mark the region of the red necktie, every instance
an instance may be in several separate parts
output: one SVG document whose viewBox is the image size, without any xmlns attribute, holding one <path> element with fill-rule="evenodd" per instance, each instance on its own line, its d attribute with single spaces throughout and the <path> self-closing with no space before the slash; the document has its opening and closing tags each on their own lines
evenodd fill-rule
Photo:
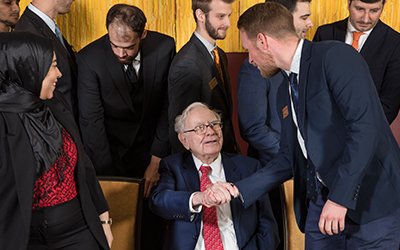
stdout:
<svg viewBox="0 0 400 250">
<path fill-rule="evenodd" d="M 352 44 L 353 48 L 355 48 L 358 52 L 358 45 L 359 39 L 361 35 L 366 34 L 362 32 L 358 32 L 354 31 L 352 32 L 353 34 L 353 40 Z"/>
<path fill-rule="evenodd" d="M 225 86 L 223 74 L 221 65 L 220 58 L 219 56 L 217 47 L 215 47 L 212 51 L 214 55 L 215 64 L 217 68 L 221 78 L 224 85 Z"/>
<path fill-rule="evenodd" d="M 216 207 L 206 208 L 208 207 L 203 206 L 203 231 L 205 247 L 206 250 L 224 250 L 221 238 L 220 231 L 218 227 L 218 223 Z M 200 168 L 201 174 L 202 172 L 201 179 L 201 190 L 202 192 L 206 190 L 208 185 L 211 185 L 211 182 L 208 176 L 208 173 L 211 169 L 211 167 L 202 165 Z"/>
</svg>

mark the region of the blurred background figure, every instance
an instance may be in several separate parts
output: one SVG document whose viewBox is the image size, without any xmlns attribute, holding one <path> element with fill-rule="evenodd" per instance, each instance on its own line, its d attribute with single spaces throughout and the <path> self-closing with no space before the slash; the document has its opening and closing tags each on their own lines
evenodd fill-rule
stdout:
<svg viewBox="0 0 400 250">
<path fill-rule="evenodd" d="M 0 32 L 8 32 L 12 30 L 10 29 L 13 29 L 17 23 L 19 17 L 20 9 L 19 4 L 20 0 L 0 0 Z"/>
<path fill-rule="evenodd" d="M 74 120 L 72 112 L 65 97 L 55 89 L 61 74 L 57 66 L 57 60 L 51 40 L 26 32 L 8 32 L 0 34 L 0 177 L 2 183 L 0 187 L 0 245 L 2 249 L 30 250 L 55 249 L 88 249 L 92 250 L 109 249 L 113 238 L 111 233 L 108 206 L 96 177 L 94 169 L 88 157 L 84 152 L 78 128 Z"/>
</svg>

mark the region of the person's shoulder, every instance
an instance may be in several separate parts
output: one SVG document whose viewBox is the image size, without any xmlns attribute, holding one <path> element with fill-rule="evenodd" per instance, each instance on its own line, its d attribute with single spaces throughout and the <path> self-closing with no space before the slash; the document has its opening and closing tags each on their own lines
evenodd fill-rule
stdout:
<svg viewBox="0 0 400 250">
<path fill-rule="evenodd" d="M 188 151 L 184 151 L 186 152 L 181 152 L 177 153 L 167 156 L 161 160 L 168 164 L 181 165 L 182 165 L 187 158 L 191 156 L 191 153 Z"/>
<path fill-rule="evenodd" d="M 376 28 L 380 29 L 384 31 L 386 35 L 385 40 L 389 40 L 391 42 L 399 42 L 400 40 L 400 34 L 399 32 L 395 30 L 391 27 L 380 20 L 379 21 L 376 27 Z"/>
<path fill-rule="evenodd" d="M 80 50 L 77 54 L 77 56 L 82 57 L 91 56 L 89 57 L 95 56 L 99 56 L 104 54 L 104 50 L 109 43 L 108 34 L 107 34 L 90 43 Z"/>
<path fill-rule="evenodd" d="M 154 31 L 147 30 L 147 34 L 145 39 L 149 39 L 153 40 L 153 39 L 157 41 L 163 41 L 174 42 L 174 38 L 166 34 L 161 33 Z"/>
<path fill-rule="evenodd" d="M 230 159 L 233 163 L 243 171 L 244 170 L 248 171 L 252 173 L 256 171 L 256 170 L 260 168 L 260 163 L 257 159 L 251 158 L 251 157 L 238 154 L 229 153 L 221 152 L 222 158 L 224 161 L 224 158 Z"/>
</svg>

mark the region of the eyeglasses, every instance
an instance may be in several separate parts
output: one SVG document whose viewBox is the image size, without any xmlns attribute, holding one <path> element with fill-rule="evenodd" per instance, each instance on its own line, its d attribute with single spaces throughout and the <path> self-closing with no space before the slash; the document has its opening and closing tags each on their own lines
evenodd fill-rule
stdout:
<svg viewBox="0 0 400 250">
<path fill-rule="evenodd" d="M 206 133 L 207 127 L 209 127 L 215 131 L 217 131 L 221 130 L 223 126 L 222 122 L 216 121 L 218 122 L 212 122 L 209 124 L 208 125 L 204 124 L 198 126 L 193 129 L 184 131 L 183 133 L 192 132 L 194 132 L 199 135 L 202 135 Z"/>
</svg>

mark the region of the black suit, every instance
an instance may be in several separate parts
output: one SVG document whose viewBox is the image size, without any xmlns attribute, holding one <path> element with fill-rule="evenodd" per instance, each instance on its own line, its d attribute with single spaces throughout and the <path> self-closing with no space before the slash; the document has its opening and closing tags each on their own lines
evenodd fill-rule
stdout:
<svg viewBox="0 0 400 250">
<path fill-rule="evenodd" d="M 98 174 L 112 174 L 125 175 L 124 165 L 122 159 L 132 146 L 137 136 L 143 136 L 146 144 L 141 146 L 145 148 L 146 155 L 153 155 L 163 158 L 171 152 L 168 140 L 167 101 L 167 79 L 168 71 L 171 61 L 175 54 L 175 41 L 170 37 L 159 33 L 148 31 L 147 36 L 143 41 L 141 52 L 141 66 L 144 89 L 143 95 L 144 100 L 140 118 L 132 103 L 132 99 L 129 93 L 127 78 L 123 66 L 115 58 L 111 48 L 108 34 L 86 46 L 77 55 L 77 62 L 79 66 L 78 90 L 80 113 L 80 124 L 86 151 L 93 162 Z M 138 169 L 133 175 L 141 178 L 149 162 L 140 165 L 134 167 Z M 131 155 L 133 159 L 138 155 Z"/>
<path fill-rule="evenodd" d="M 56 89 L 64 94 L 70 105 L 72 106 L 76 121 L 78 117 L 77 86 L 77 68 L 75 60 L 75 56 L 73 51 L 71 47 L 65 38 L 63 37 L 65 48 L 55 34 L 41 18 L 33 12 L 27 7 L 19 20 L 15 28 L 15 31 L 28 31 L 35 34 L 45 37 L 53 41 L 54 46 L 57 59 L 57 65 L 62 74 L 62 76 L 58 81 Z"/>
<path fill-rule="evenodd" d="M 382 106 L 389 124 L 393 122 L 399 112 L 400 104 L 400 34 L 379 20 L 377 24 L 368 37 L 360 52 L 360 53 L 366 61 L 369 67 L 371 75 L 375 84 Z M 348 18 L 331 24 L 322 25 L 318 28 L 314 37 L 313 41 L 336 40 L 344 42 L 347 30 Z"/>
<path fill-rule="evenodd" d="M 0 218 L 3 223 L 0 224 L 0 243 L 1 249 L 5 249 L 26 250 L 29 238 L 32 210 L 32 200 L 35 182 L 35 159 L 28 135 L 18 114 L 2 112 L 0 115 L 0 178 L 3 182 L 0 186 Z M 96 177 L 93 166 L 84 151 L 79 132 L 70 110 L 66 108 L 67 102 L 63 95 L 55 90 L 54 97 L 50 100 L 46 101 L 53 114 L 56 119 L 72 137 L 76 145 L 78 154 L 78 159 L 75 171 L 75 179 L 78 190 L 78 196 L 83 214 L 86 222 L 90 230 L 102 249 L 109 249 L 102 227 L 99 220 L 99 215 L 109 210 L 108 206 Z"/>
<path fill-rule="evenodd" d="M 171 65 L 168 80 L 168 92 L 169 102 L 168 115 L 170 127 L 170 140 L 173 152 L 182 152 L 186 151 L 177 138 L 177 134 L 174 130 L 175 119 L 177 115 L 181 114 L 183 110 L 193 102 L 202 102 L 208 104 L 212 108 L 221 111 L 222 115 L 224 141 L 222 151 L 227 152 L 236 152 L 236 145 L 232 121 L 232 104 L 231 87 L 227 64 L 227 57 L 223 50 L 218 48 L 224 79 L 224 85 L 219 73 L 211 56 L 207 49 L 199 39 L 193 34 L 188 43 L 178 52 Z"/>
</svg>

